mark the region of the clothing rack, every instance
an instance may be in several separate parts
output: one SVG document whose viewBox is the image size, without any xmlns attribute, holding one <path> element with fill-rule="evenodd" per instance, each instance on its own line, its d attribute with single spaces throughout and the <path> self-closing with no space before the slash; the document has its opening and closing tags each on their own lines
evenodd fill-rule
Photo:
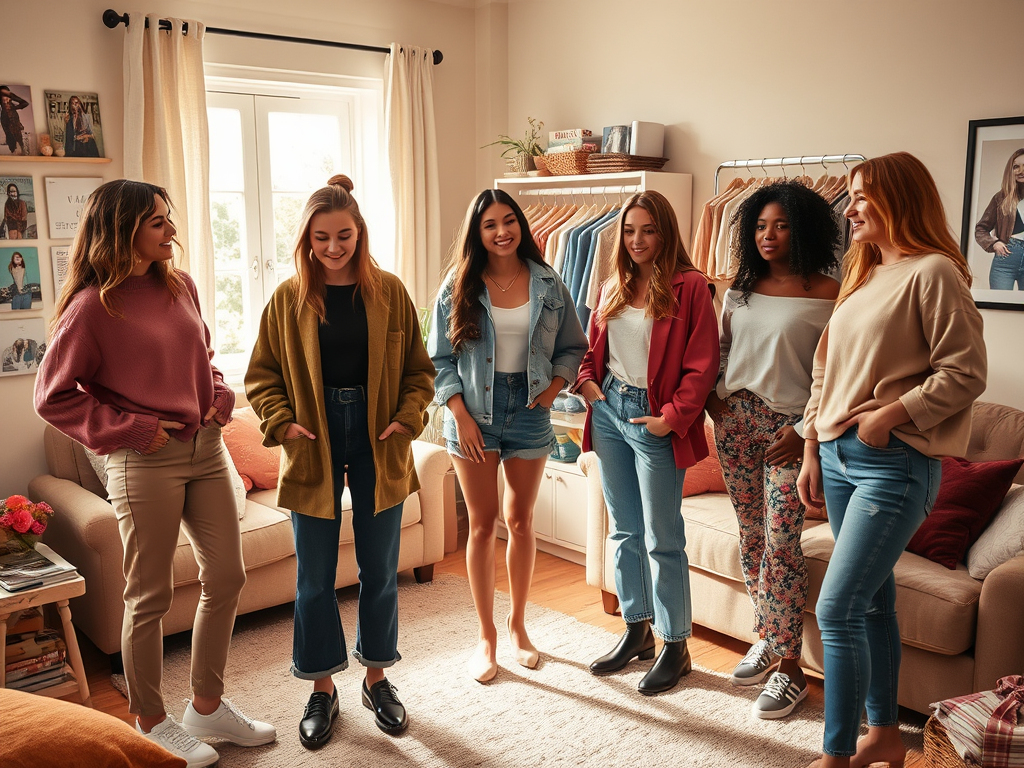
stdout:
<svg viewBox="0 0 1024 768">
<path fill-rule="evenodd" d="M 518 195 L 525 196 L 570 196 L 578 194 L 585 195 L 630 194 L 642 191 L 640 185 L 625 185 L 621 186 L 587 187 L 542 188 L 518 190 Z"/>
<path fill-rule="evenodd" d="M 213 27 L 206 27 L 207 33 L 255 39 L 288 42 L 381 53 L 390 53 L 390 48 L 385 47 L 289 36 Z M 128 26 L 129 18 L 127 13 L 120 14 L 110 8 L 103 12 L 102 17 L 103 22 L 108 28 L 113 29 L 123 23 Z M 443 55 L 441 51 L 435 49 L 432 53 L 434 65 L 440 64 L 443 59 Z M 160 29 L 169 31 L 172 27 L 167 19 L 160 19 Z M 186 22 L 183 26 L 183 33 L 187 33 L 188 26 Z M 146 24 L 148 29 L 149 22 L 147 17 Z"/>
<path fill-rule="evenodd" d="M 719 191 L 719 175 L 721 170 L 727 168 L 759 168 L 763 170 L 767 167 L 802 166 L 809 164 L 816 165 L 837 164 L 841 163 L 848 168 L 847 162 L 861 162 L 867 159 L 863 154 L 844 154 L 842 155 L 832 155 L 785 157 L 738 160 L 730 160 L 720 163 L 715 173 L 715 184 L 714 189 L 716 196 Z"/>
</svg>

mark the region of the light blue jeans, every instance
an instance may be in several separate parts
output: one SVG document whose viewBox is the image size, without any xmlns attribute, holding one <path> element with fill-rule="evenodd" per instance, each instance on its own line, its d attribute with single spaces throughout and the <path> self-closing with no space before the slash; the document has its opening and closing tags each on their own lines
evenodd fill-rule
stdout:
<svg viewBox="0 0 1024 768">
<path fill-rule="evenodd" d="M 1018 290 L 1024 290 L 1024 240 L 1012 236 L 1007 243 L 1009 250 L 1008 256 L 1000 256 L 993 254 L 989 277 L 990 290 L 1013 290 L 1015 283 Z"/>
<path fill-rule="evenodd" d="M 593 447 L 598 457 L 604 495 L 613 526 L 609 538 L 615 545 L 615 579 L 623 617 L 629 624 L 650 618 L 654 633 L 665 641 L 681 641 L 691 636 L 691 601 L 683 519 L 680 510 L 685 470 L 675 467 L 670 436 L 658 437 L 649 432 L 644 424 L 630 424 L 628 419 L 651 415 L 646 390 L 631 387 L 609 376 L 602 388 L 607 400 L 594 402 L 592 425 Z"/>
<path fill-rule="evenodd" d="M 866 707 L 869 726 L 891 726 L 898 723 L 897 691 L 901 654 L 901 642 L 895 608 L 896 588 L 893 568 L 915 532 L 933 508 L 941 475 L 941 462 L 923 454 L 893 436 L 884 450 L 863 444 L 853 426 L 837 439 L 820 444 L 824 495 L 835 543 L 815 610 L 824 648 L 825 707 L 824 753 L 834 756 L 852 756 L 855 752 L 861 717 Z"/>
</svg>

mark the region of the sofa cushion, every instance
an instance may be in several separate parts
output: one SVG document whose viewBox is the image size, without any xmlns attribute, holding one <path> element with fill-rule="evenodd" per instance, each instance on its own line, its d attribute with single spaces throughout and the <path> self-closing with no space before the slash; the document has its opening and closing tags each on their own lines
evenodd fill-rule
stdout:
<svg viewBox="0 0 1024 768">
<path fill-rule="evenodd" d="M 1024 552 L 1024 485 L 1014 485 L 1007 493 L 999 509 L 988 526 L 968 552 L 966 564 L 972 577 L 978 579 L 985 579 L 990 572 L 1003 563 Z"/>
<path fill-rule="evenodd" d="M 709 450 L 709 456 L 687 469 L 684 477 L 683 496 L 687 497 L 707 493 L 726 493 L 726 487 L 715 441 L 713 424 L 709 419 L 705 419 L 705 436 Z"/>
<path fill-rule="evenodd" d="M 739 556 L 739 529 L 736 515 L 727 493 L 709 493 L 683 499 L 682 511 L 685 522 L 686 550 L 690 566 L 738 581 L 744 582 Z M 823 527 L 827 530 L 828 526 L 819 521 L 805 521 L 803 537 L 807 537 L 810 531 Z"/>
<path fill-rule="evenodd" d="M 245 516 L 240 522 L 243 560 L 248 571 L 294 556 L 294 541 L 290 517 L 275 507 L 264 505 L 250 496 L 247 500 Z M 173 563 L 175 588 L 198 581 L 199 568 L 189 541 L 183 530 L 179 533 L 178 544 Z"/>
<path fill-rule="evenodd" d="M 342 521 L 340 537 L 340 544 L 350 543 L 354 542 L 354 535 L 351 518 L 351 498 L 349 490 L 346 486 L 342 498 Z M 413 493 L 404 501 L 401 527 L 404 528 L 420 522 L 421 518 L 420 502 L 418 493 Z M 276 506 L 276 490 L 265 490 L 251 492 L 248 497 L 251 502 L 255 501 L 272 507 L 289 518 L 290 526 L 290 511 Z"/>
<path fill-rule="evenodd" d="M 261 489 L 273 489 L 277 486 L 280 462 L 280 447 L 268 448 L 262 444 L 263 437 L 259 427 L 260 421 L 252 409 L 248 407 L 235 409 L 232 420 L 223 430 L 224 441 L 232 460 L 248 491 L 255 487 Z"/>
<path fill-rule="evenodd" d="M 969 650 L 974 645 L 981 588 L 981 583 L 971 577 L 963 564 L 952 570 L 910 552 L 903 552 L 894 570 L 897 587 L 897 612 L 901 637 L 906 644 L 937 653 L 955 655 Z M 820 577 L 824 572 L 834 547 L 834 541 L 828 526 L 819 526 L 803 535 L 802 546 L 811 574 L 811 587 L 806 610 L 814 613 L 820 587 Z"/>
<path fill-rule="evenodd" d="M 908 550 L 954 570 L 962 560 L 968 549 L 979 537 L 997 510 L 1024 460 L 1018 459 L 1007 461 L 971 462 L 965 459 L 947 457 L 942 460 L 942 477 L 938 495 L 933 509 L 907 546 Z"/>
</svg>

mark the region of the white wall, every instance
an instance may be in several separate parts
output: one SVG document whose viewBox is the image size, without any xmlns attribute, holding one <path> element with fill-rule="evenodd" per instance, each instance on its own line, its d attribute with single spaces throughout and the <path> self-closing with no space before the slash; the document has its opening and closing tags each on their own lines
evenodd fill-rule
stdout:
<svg viewBox="0 0 1024 768">
<path fill-rule="evenodd" d="M 527 115 L 545 120 L 546 128 L 601 127 L 641 119 L 667 124 L 666 155 L 672 159 L 665 170 L 693 173 L 695 207 L 712 195 L 715 167 L 725 159 L 852 153 L 874 156 L 904 149 L 917 155 L 933 172 L 957 236 L 961 218 L 968 120 L 1024 114 L 1024 104 L 1002 51 L 1012 43 L 1004 31 L 1020 27 L 1021 0 L 864 0 L 854 3 L 814 0 L 644 0 L 627 4 L 616 0 L 519 0 L 508 4 L 509 133 L 525 130 Z M 983 310 L 990 358 L 989 388 L 983 398 L 1024 408 L 1024 355 L 1016 353 L 1024 336 L 1024 313 Z"/>
<path fill-rule="evenodd" d="M 148 13 L 200 19 L 210 26 L 385 46 L 394 41 L 438 49 L 444 53 L 444 61 L 435 71 L 435 103 L 438 121 L 443 233 L 455 230 L 474 188 L 475 137 L 473 96 L 475 85 L 475 12 L 471 7 L 420 0 L 304 0 L 290 3 L 277 0 L 217 0 L 193 3 L 182 0 L 151 0 L 143 6 Z M 99 93 L 106 155 L 114 160 L 107 165 L 20 163 L 0 161 L 0 174 L 33 175 L 41 235 L 47 235 L 43 179 L 47 176 L 102 176 L 106 181 L 122 176 L 122 28 L 110 31 L 101 22 L 102 11 L 112 6 L 120 12 L 138 8 L 102 0 L 60 0 L 49 5 L 50 24 L 32 3 L 4 4 L 5 29 L 21 31 L 3 36 L 3 81 L 31 85 L 37 133 L 46 131 L 41 102 L 43 88 L 63 88 Z M 209 35 L 205 47 L 206 61 L 382 78 L 384 55 Z M 29 479 L 46 470 L 41 438 L 43 425 L 32 409 L 33 376 L 0 377 L 0 399 L 5 417 L 0 421 L 0 498 L 26 490 Z M 47 320 L 53 308 L 49 239 L 25 243 L 39 250 Z"/>
</svg>

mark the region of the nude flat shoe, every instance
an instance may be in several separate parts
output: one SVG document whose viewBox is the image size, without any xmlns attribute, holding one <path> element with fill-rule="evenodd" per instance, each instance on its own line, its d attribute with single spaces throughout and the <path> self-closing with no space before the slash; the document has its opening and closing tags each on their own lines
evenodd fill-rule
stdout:
<svg viewBox="0 0 1024 768">
<path fill-rule="evenodd" d="M 539 662 L 539 652 L 532 644 L 527 647 L 522 648 L 517 646 L 512 638 L 511 623 L 511 614 L 508 614 L 506 621 L 510 644 L 515 660 L 522 666 L 531 669 L 535 669 Z"/>
<path fill-rule="evenodd" d="M 488 659 L 486 655 L 480 649 L 479 644 L 467 663 L 467 669 L 471 677 L 478 682 L 483 683 L 488 682 L 493 679 L 496 675 L 498 667 L 497 663 Z"/>
</svg>

